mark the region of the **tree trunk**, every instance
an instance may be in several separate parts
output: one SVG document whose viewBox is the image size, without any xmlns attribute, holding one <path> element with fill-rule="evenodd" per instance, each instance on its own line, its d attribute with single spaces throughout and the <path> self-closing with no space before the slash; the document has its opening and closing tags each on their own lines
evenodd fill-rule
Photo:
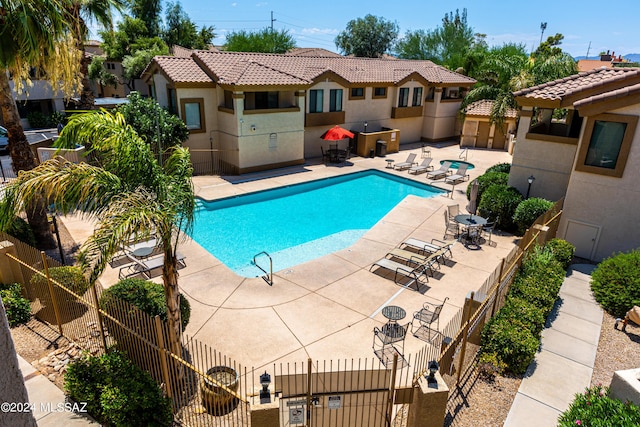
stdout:
<svg viewBox="0 0 640 427">
<path fill-rule="evenodd" d="M 177 260 L 176 255 L 171 246 L 171 238 L 164 240 L 164 254 L 163 279 L 167 309 L 167 320 L 169 328 L 170 338 L 171 342 L 170 347 L 173 353 L 182 357 L 181 336 L 182 329 L 181 324 L 181 316 L 179 300 L 179 292 L 177 268 Z"/>
<path fill-rule="evenodd" d="M 84 44 L 79 42 L 79 47 L 82 53 L 80 64 L 80 69 L 79 71 L 82 77 L 82 88 L 80 100 L 79 105 L 80 108 L 86 110 L 90 110 L 95 108 L 94 102 L 95 100 L 95 96 L 92 89 L 91 90 L 90 81 L 88 77 L 88 67 L 91 60 L 85 55 Z"/>
<path fill-rule="evenodd" d="M 3 68 L 0 72 L 0 108 L 4 125 L 7 128 L 9 136 L 8 141 L 8 149 L 12 160 L 13 168 L 16 173 L 21 170 L 30 170 L 37 166 L 35 155 L 32 150 L 22 128 L 18 111 L 9 86 L 8 74 Z M 35 235 L 39 248 L 44 249 L 48 249 L 55 248 L 55 242 L 48 223 L 44 201 L 40 198 L 32 203 L 26 210 L 28 221 Z"/>
</svg>

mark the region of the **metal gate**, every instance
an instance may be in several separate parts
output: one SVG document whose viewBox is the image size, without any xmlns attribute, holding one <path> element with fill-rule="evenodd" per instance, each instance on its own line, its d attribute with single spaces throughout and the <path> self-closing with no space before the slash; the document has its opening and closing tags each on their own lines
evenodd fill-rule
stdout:
<svg viewBox="0 0 640 427">
<path fill-rule="evenodd" d="M 280 373 L 275 375 L 275 391 L 280 397 L 280 423 L 282 427 L 296 426 L 319 427 L 385 427 L 390 425 L 393 408 L 393 398 L 395 391 L 395 370 L 386 368 L 374 359 L 353 361 L 341 363 L 325 362 L 323 366 L 314 366 L 310 358 L 306 365 L 286 365 L 287 372 L 284 372 L 284 367 L 280 364 Z M 303 372 L 296 372 L 299 368 Z"/>
</svg>

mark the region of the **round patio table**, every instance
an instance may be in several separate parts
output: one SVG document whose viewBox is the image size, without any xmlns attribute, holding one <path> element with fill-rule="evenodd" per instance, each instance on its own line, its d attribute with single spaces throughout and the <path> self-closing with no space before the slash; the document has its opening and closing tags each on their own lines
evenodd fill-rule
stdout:
<svg viewBox="0 0 640 427">
<path fill-rule="evenodd" d="M 394 322 L 403 319 L 406 315 L 406 311 L 402 308 L 398 306 L 391 305 L 389 306 L 385 306 L 382 310 L 382 314 L 389 320 Z"/>
<path fill-rule="evenodd" d="M 463 236 L 467 243 L 472 239 L 470 235 L 470 231 L 474 228 L 481 227 L 487 224 L 488 220 L 478 215 L 464 214 L 459 214 L 454 217 L 454 221 L 462 225 L 467 227 L 467 229 Z"/>
</svg>

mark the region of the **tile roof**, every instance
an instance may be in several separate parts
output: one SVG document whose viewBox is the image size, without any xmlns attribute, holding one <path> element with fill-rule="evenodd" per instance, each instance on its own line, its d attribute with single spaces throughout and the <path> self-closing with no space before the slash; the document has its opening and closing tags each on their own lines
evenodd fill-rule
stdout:
<svg viewBox="0 0 640 427">
<path fill-rule="evenodd" d="M 483 116 L 487 117 L 491 115 L 491 112 L 494 102 L 493 100 L 480 100 L 468 105 L 465 110 L 465 114 L 468 116 Z M 517 118 L 517 110 L 512 108 L 508 108 L 505 114 L 505 118 Z"/>
<path fill-rule="evenodd" d="M 607 92 L 586 98 L 580 100 L 574 103 L 574 107 L 577 109 L 589 105 L 604 101 L 607 101 L 619 98 L 630 96 L 636 96 L 640 95 L 640 84 L 637 84 L 629 86 L 623 88 Z M 637 98 L 637 99 L 640 104 L 640 98 Z"/>
<path fill-rule="evenodd" d="M 149 64 L 143 73 L 144 74 L 148 71 L 154 62 L 158 65 L 158 66 L 166 75 L 169 79 L 175 83 L 211 83 L 211 79 L 200 66 L 196 63 L 192 57 L 182 57 L 160 56 L 156 56 L 151 64 Z"/>
<path fill-rule="evenodd" d="M 192 57 L 195 61 L 188 62 L 186 58 L 158 57 L 154 59 L 165 73 L 175 82 L 199 82 L 204 80 L 207 73 L 195 69 L 200 64 L 204 67 L 217 83 L 233 85 L 311 85 L 315 79 L 329 70 L 349 82 L 355 84 L 379 83 L 396 84 L 413 73 L 432 83 L 465 86 L 471 86 L 476 81 L 437 65 L 430 61 L 361 58 L 338 56 L 324 57 L 232 52 L 194 51 Z"/>
<path fill-rule="evenodd" d="M 581 92 L 604 92 L 625 85 L 625 81 L 640 79 L 640 68 L 618 68 L 604 69 L 600 68 L 594 70 L 583 72 L 553 81 L 521 90 L 513 93 L 519 103 L 528 105 L 532 101 L 538 100 L 553 101 L 561 101 L 566 98 L 570 97 L 579 96 Z"/>
<path fill-rule="evenodd" d="M 321 48 L 293 48 L 285 53 L 285 55 L 294 56 L 302 56 L 323 57 L 340 57 L 343 55 Z"/>
</svg>

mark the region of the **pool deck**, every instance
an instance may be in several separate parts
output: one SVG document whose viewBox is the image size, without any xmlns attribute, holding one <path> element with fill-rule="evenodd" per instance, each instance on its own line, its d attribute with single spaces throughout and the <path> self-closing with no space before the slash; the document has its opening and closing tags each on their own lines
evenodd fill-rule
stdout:
<svg viewBox="0 0 640 427">
<path fill-rule="evenodd" d="M 271 371 L 274 363 L 298 362 L 346 359 L 373 358 L 372 344 L 373 328 L 387 322 L 379 310 L 386 305 L 400 305 L 408 315 L 401 323 L 407 323 L 424 302 L 438 304 L 449 297 L 441 316 L 441 329 L 457 313 L 468 293 L 477 290 L 514 245 L 515 237 L 508 235 L 493 235 L 495 246 L 483 245 L 478 248 L 468 248 L 457 242 L 453 249 L 453 263 L 440 269 L 440 273 L 418 291 L 395 284 L 392 273 L 369 268 L 372 264 L 409 237 L 427 240 L 443 238 L 444 226 L 443 212 L 447 205 L 458 203 L 463 213 L 467 202 L 465 194 L 468 182 L 455 186 L 452 196 L 437 196 L 428 200 L 409 195 L 351 247 L 303 264 L 274 273 L 274 283 L 271 287 L 260 278 L 239 277 L 190 239 L 180 246 L 180 252 L 186 256 L 187 267 L 179 271 L 180 290 L 190 299 L 192 312 L 186 335 L 210 346 L 248 368 Z M 378 169 L 427 183 L 426 174 L 412 175 L 405 171 L 386 169 L 387 159 L 403 162 L 409 152 L 415 152 L 420 162 L 420 144 L 402 145 L 401 152 L 374 158 L 355 157 L 342 164 L 322 164 L 319 159 L 310 159 L 307 164 L 278 170 L 231 177 L 198 176 L 193 178 L 196 194 L 205 199 L 215 199 L 369 169 Z M 471 181 L 495 163 L 512 162 L 508 152 L 470 149 L 466 160 L 476 166 L 469 171 Z M 93 226 L 75 217 L 66 217 L 63 222 L 76 241 L 82 242 L 93 230 Z M 435 164 L 444 159 L 457 159 L 461 151 L 457 144 L 432 144 L 431 153 Z M 405 343 L 405 354 L 416 354 L 426 343 L 408 333 Z M 107 288 L 117 282 L 118 269 L 108 268 L 99 280 Z M 453 187 L 440 180 L 434 185 L 449 190 Z"/>
</svg>

